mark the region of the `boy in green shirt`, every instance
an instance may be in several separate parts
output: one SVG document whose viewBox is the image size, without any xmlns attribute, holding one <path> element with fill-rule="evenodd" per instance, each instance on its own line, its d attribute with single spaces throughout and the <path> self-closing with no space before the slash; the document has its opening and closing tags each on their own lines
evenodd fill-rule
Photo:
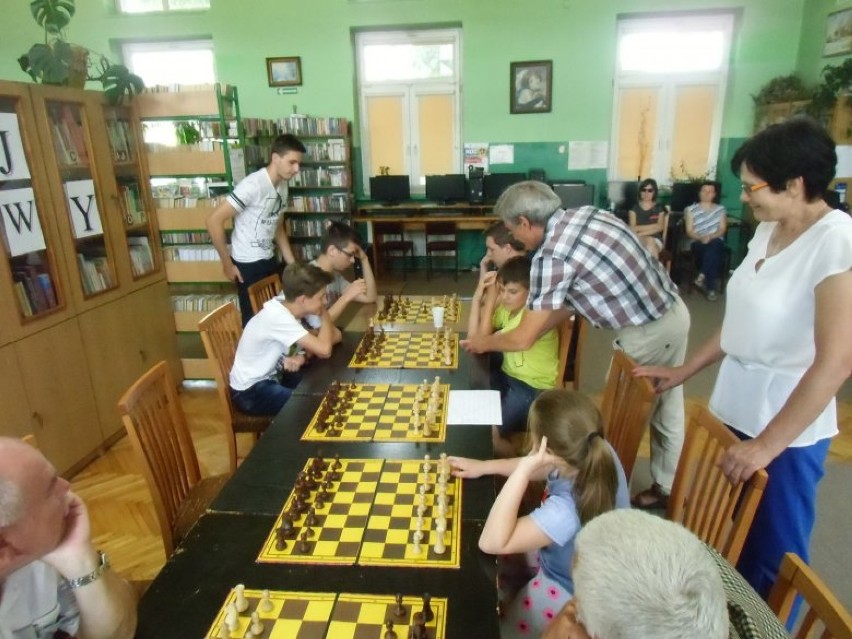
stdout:
<svg viewBox="0 0 852 639">
<path fill-rule="evenodd" d="M 558 367 L 558 336 L 556 330 L 552 329 L 539 338 L 529 350 L 504 353 L 501 367 L 492 371 L 491 386 L 501 393 L 502 425 L 492 427 L 492 438 L 496 457 L 516 456 L 516 452 L 510 439 L 513 434 L 525 432 L 529 407 L 535 398 L 544 390 L 555 387 Z M 530 283 L 529 276 L 531 264 L 529 258 L 521 256 L 512 258 L 505 262 L 498 271 L 496 281 L 480 281 L 472 299 L 468 330 L 468 336 L 492 334 L 496 331 L 510 331 L 520 323 L 525 312 Z"/>
</svg>

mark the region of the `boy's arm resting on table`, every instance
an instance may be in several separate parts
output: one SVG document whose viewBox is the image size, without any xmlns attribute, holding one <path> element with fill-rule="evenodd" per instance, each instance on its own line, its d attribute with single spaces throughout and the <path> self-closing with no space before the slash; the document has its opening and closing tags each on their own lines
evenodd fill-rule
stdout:
<svg viewBox="0 0 852 639">
<path fill-rule="evenodd" d="M 526 311 L 520 323 L 515 329 L 487 335 L 478 335 L 460 342 L 467 352 L 480 353 L 493 351 L 506 352 L 528 351 L 541 336 L 564 320 L 570 317 L 571 313 L 570 309 L 563 307 L 555 310 L 548 310 Z"/>
<path fill-rule="evenodd" d="M 297 342 L 304 350 L 313 355 L 320 358 L 325 359 L 331 356 L 333 346 L 335 342 L 335 333 L 340 337 L 340 331 L 334 326 L 326 308 L 321 315 L 321 325 L 316 336 L 309 332 L 302 337 Z"/>
<path fill-rule="evenodd" d="M 225 198 L 206 219 L 206 225 L 211 241 L 219 256 L 224 275 L 231 282 L 243 282 L 242 276 L 232 260 L 229 252 L 225 230 L 225 225 L 228 220 L 234 218 L 238 212 Z"/>
</svg>

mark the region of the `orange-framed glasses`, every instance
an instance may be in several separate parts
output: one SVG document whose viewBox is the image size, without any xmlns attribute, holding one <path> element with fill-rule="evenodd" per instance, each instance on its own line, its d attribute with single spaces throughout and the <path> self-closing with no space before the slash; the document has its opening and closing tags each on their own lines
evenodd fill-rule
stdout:
<svg viewBox="0 0 852 639">
<path fill-rule="evenodd" d="M 747 195 L 749 195 L 759 190 L 760 190 L 769 186 L 768 182 L 764 181 L 759 183 L 750 185 L 750 184 L 741 183 L 741 191 Z"/>
</svg>

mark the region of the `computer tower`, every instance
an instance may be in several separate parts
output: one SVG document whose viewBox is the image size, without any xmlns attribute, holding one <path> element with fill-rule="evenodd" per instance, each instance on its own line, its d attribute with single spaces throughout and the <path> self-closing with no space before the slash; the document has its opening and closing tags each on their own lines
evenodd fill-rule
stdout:
<svg viewBox="0 0 852 639">
<path fill-rule="evenodd" d="M 484 179 L 482 175 L 476 175 L 471 174 L 468 178 L 468 202 L 472 204 L 479 204 L 484 202 Z"/>
</svg>

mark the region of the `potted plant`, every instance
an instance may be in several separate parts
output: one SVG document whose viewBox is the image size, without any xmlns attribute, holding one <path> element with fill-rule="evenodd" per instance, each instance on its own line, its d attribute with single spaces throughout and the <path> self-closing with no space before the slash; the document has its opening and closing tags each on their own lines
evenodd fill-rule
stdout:
<svg viewBox="0 0 852 639">
<path fill-rule="evenodd" d="M 837 66 L 826 65 L 821 72 L 822 82 L 813 90 L 809 112 L 819 119 L 826 119 L 836 104 L 839 97 L 846 95 L 852 88 L 852 58 L 847 58 L 841 65 Z"/>
<path fill-rule="evenodd" d="M 765 84 L 758 93 L 751 95 L 755 105 L 755 132 L 760 130 L 771 124 L 783 121 L 794 115 L 807 112 L 810 98 L 812 93 L 798 76 L 794 74 L 775 77 Z"/>
<path fill-rule="evenodd" d="M 31 0 L 30 5 L 31 15 L 44 32 L 44 42 L 35 44 L 24 54 L 17 59 L 21 67 L 35 82 L 83 88 L 86 81 L 101 81 L 108 100 L 113 104 L 119 103 L 123 98 L 141 92 L 145 85 L 140 77 L 131 73 L 125 66 L 111 63 L 106 56 L 66 41 L 65 30 L 76 11 L 75 0 Z"/>
</svg>

